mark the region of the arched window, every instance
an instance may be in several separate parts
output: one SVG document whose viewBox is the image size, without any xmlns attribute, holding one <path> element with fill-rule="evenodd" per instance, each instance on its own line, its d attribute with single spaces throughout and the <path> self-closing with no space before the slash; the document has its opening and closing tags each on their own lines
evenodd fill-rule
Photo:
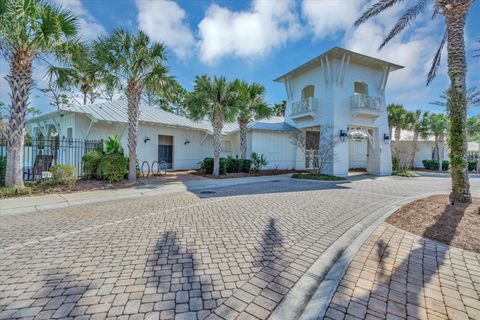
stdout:
<svg viewBox="0 0 480 320">
<path fill-rule="evenodd" d="M 361 81 L 355 81 L 354 84 L 354 89 L 355 93 L 368 95 L 368 86 L 365 82 Z"/>
<path fill-rule="evenodd" d="M 302 90 L 302 100 L 306 100 L 307 99 L 312 98 L 314 97 L 314 93 L 315 89 L 314 85 L 306 85 Z"/>
</svg>

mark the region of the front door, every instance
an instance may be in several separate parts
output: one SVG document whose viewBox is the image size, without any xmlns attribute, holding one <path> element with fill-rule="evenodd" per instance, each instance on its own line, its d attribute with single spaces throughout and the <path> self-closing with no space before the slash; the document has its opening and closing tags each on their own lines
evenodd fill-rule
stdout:
<svg viewBox="0 0 480 320">
<path fill-rule="evenodd" d="M 169 136 L 159 135 L 158 146 L 158 162 L 165 161 L 168 169 L 172 169 L 173 167 L 173 136 Z"/>
</svg>

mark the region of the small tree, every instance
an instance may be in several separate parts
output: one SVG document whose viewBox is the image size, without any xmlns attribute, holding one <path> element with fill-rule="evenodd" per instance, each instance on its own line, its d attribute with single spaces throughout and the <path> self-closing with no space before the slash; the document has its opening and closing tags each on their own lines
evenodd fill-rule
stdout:
<svg viewBox="0 0 480 320">
<path fill-rule="evenodd" d="M 448 129 L 449 121 L 446 115 L 442 114 L 430 114 L 428 121 L 428 127 L 430 132 L 434 135 L 435 139 L 435 149 L 437 158 L 439 162 L 439 170 L 442 171 L 443 153 L 444 137 L 445 133 Z M 442 150 L 439 148 L 442 147 Z"/>
<path fill-rule="evenodd" d="M 233 122 L 239 111 L 236 106 L 235 101 L 236 96 L 233 84 L 227 81 L 225 77 L 216 77 L 212 78 L 206 75 L 203 75 L 196 78 L 195 83 L 194 90 L 187 96 L 186 103 L 189 113 L 189 117 L 195 120 L 201 120 L 208 118 L 213 126 L 214 152 L 214 161 L 213 176 L 219 176 L 220 172 L 220 161 L 222 137 L 221 136 L 224 122 Z"/>
<path fill-rule="evenodd" d="M 389 104 L 387 107 L 388 122 L 389 126 L 390 136 L 392 136 L 393 127 L 395 128 L 394 137 L 395 142 L 392 146 L 394 156 L 398 159 L 400 158 L 400 154 L 399 143 L 401 136 L 401 130 L 407 128 L 407 112 L 402 104 Z"/>
<path fill-rule="evenodd" d="M 414 112 L 408 112 L 407 117 L 407 121 L 408 129 L 413 130 L 413 139 L 412 143 L 411 150 L 409 165 L 410 168 L 413 168 L 415 164 L 415 160 L 416 154 L 418 150 L 418 143 L 419 137 L 425 138 L 428 134 L 428 129 L 429 113 L 418 109 Z"/>
<path fill-rule="evenodd" d="M 299 148 L 305 156 L 305 157 L 309 159 L 312 170 L 316 174 L 325 172 L 328 165 L 335 161 L 336 156 L 335 151 L 335 146 L 338 142 L 334 136 L 332 127 L 326 126 L 320 126 L 318 147 L 312 147 L 312 145 L 307 139 L 306 131 L 300 130 L 296 131 L 290 138 L 290 142 Z"/>
</svg>

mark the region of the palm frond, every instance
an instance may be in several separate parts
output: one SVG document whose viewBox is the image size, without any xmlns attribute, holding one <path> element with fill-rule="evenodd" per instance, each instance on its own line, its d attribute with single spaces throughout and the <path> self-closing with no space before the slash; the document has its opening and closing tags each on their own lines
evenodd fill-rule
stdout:
<svg viewBox="0 0 480 320">
<path fill-rule="evenodd" d="M 420 0 L 413 6 L 408 9 L 397 22 L 387 36 L 378 49 L 381 49 L 390 41 L 401 32 L 424 10 L 426 5 L 429 0 Z"/>
<path fill-rule="evenodd" d="M 427 84 L 427 87 L 436 76 L 438 68 L 441 64 L 442 52 L 446 42 L 447 42 L 447 34 L 448 36 L 447 30 L 445 30 L 444 35 L 438 49 L 437 50 L 433 60 L 432 63 L 430 70 L 427 76 L 426 86 Z"/>
<path fill-rule="evenodd" d="M 357 26 L 361 25 L 363 23 L 373 17 L 376 16 L 381 13 L 395 5 L 400 4 L 400 3 L 406 1 L 404 0 L 380 0 L 374 4 L 369 8 L 355 21 L 354 25 Z"/>
</svg>

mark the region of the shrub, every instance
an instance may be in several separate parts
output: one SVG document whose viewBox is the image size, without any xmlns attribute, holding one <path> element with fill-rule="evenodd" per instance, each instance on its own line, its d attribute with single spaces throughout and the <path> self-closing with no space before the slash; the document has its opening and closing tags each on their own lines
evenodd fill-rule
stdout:
<svg viewBox="0 0 480 320">
<path fill-rule="evenodd" d="M 91 151 L 93 152 L 89 152 L 82 157 L 82 160 L 84 168 L 86 178 L 90 179 L 95 178 L 100 178 L 100 174 L 99 165 L 101 161 L 103 156 L 101 152 L 95 151 Z"/>
<path fill-rule="evenodd" d="M 3 186 L 5 183 L 6 165 L 6 157 L 4 156 L 0 156 L 0 186 Z"/>
<path fill-rule="evenodd" d="M 400 171 L 400 159 L 394 156 L 392 156 L 392 169 L 395 173 L 396 172 Z"/>
<path fill-rule="evenodd" d="M 308 173 L 296 173 L 291 176 L 291 177 L 295 179 L 306 179 L 317 180 L 332 181 L 336 181 L 345 180 L 344 178 L 340 177 L 322 174 Z"/>
<path fill-rule="evenodd" d="M 116 136 L 109 136 L 105 141 L 105 153 L 108 154 L 115 153 L 124 155 L 122 154 L 124 154 L 120 139 L 119 139 L 118 135 L 114 135 Z"/>
<path fill-rule="evenodd" d="M 204 160 L 200 162 L 200 168 L 204 170 L 205 174 L 213 174 L 213 169 L 214 159 L 210 157 L 209 157 L 202 159 Z M 220 175 L 222 175 L 230 171 L 228 171 L 229 166 L 231 166 L 231 160 L 234 158 L 220 158 Z"/>
<path fill-rule="evenodd" d="M 225 170 L 229 173 L 235 173 L 239 172 L 239 163 L 238 158 L 234 158 L 230 156 L 228 156 L 224 161 L 226 162 L 227 170 Z"/>
<path fill-rule="evenodd" d="M 425 169 L 432 170 L 438 170 L 439 166 L 439 161 L 437 160 L 423 160 L 422 162 Z M 449 168 L 449 161 L 447 160 L 443 160 L 442 165 L 442 170 L 447 171 Z"/>
<path fill-rule="evenodd" d="M 70 186 L 75 184 L 77 180 L 76 171 L 75 173 L 76 168 L 74 166 L 64 165 L 55 165 L 50 167 L 49 172 L 53 173 L 52 174 L 51 183 L 55 184 L 56 185 L 66 185 Z"/>
<path fill-rule="evenodd" d="M 8 198 L 12 197 L 23 196 L 32 194 L 32 188 L 28 187 L 19 188 L 9 187 L 0 187 L 0 198 Z"/>
<path fill-rule="evenodd" d="M 477 161 L 468 161 L 468 170 L 471 171 L 476 171 L 477 169 Z"/>
<path fill-rule="evenodd" d="M 268 162 L 264 155 L 262 154 L 257 154 L 256 152 L 252 152 L 251 159 L 251 167 L 254 172 L 258 172 L 260 170 L 268 164 Z"/>
<path fill-rule="evenodd" d="M 100 165 L 100 169 L 102 177 L 108 182 L 118 182 L 123 180 L 128 173 L 128 159 L 121 154 L 117 153 L 112 153 L 110 154 L 105 154 L 102 158 Z"/>
<path fill-rule="evenodd" d="M 239 165 L 239 172 L 243 172 L 247 173 L 250 172 L 251 164 L 251 160 L 249 159 L 238 159 Z"/>
</svg>

